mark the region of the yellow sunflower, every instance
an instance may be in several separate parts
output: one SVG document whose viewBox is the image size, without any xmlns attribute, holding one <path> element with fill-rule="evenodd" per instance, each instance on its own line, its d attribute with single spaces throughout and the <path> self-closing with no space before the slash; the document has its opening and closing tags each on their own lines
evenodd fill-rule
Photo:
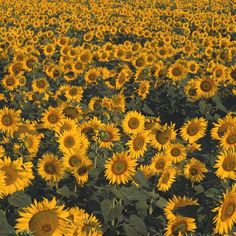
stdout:
<svg viewBox="0 0 236 236">
<path fill-rule="evenodd" d="M 235 65 L 231 66 L 231 68 L 229 70 L 229 77 L 228 75 L 230 82 L 229 80 L 230 84 L 236 85 L 236 65 Z"/>
<path fill-rule="evenodd" d="M 68 211 L 64 209 L 66 207 L 63 205 L 57 205 L 56 198 L 53 198 L 50 202 L 47 198 L 40 202 L 35 201 L 29 206 L 19 211 L 19 217 L 16 221 L 15 229 L 18 234 L 25 231 L 30 231 L 36 236 L 49 236 L 63 235 L 68 232 L 68 226 L 69 228 L 68 219 L 69 214 Z"/>
<path fill-rule="evenodd" d="M 0 146 L 0 158 L 4 156 L 5 154 L 5 149 L 1 144 Z"/>
<path fill-rule="evenodd" d="M 72 101 L 80 102 L 83 96 L 83 92 L 84 92 L 82 87 L 80 86 L 70 86 L 65 92 L 65 94 L 66 98 Z"/>
<path fill-rule="evenodd" d="M 236 150 L 236 130 L 235 126 L 231 126 L 225 133 L 222 137 L 220 141 L 220 146 L 225 150 L 230 150 L 228 149 L 235 150 Z"/>
<path fill-rule="evenodd" d="M 175 129 L 175 124 L 170 124 L 169 127 L 166 123 L 165 125 L 158 127 L 160 128 L 155 128 L 153 129 L 151 135 L 150 133 L 151 144 L 153 147 L 158 149 L 159 150 L 166 149 L 170 145 L 171 141 L 175 140 L 177 133 Z"/>
<path fill-rule="evenodd" d="M 230 232 L 231 231 L 233 226 L 236 222 L 236 184 L 235 184 L 231 187 L 233 188 L 229 191 L 228 189 L 223 195 L 223 199 L 224 198 L 218 206 L 212 210 L 212 211 L 217 213 L 213 221 L 215 225 L 214 232 L 216 234 L 224 234 L 231 235 Z"/>
<path fill-rule="evenodd" d="M 173 212 L 175 209 L 191 205 L 200 205 L 197 202 L 197 200 L 193 200 L 192 198 L 189 198 L 185 196 L 183 197 L 174 195 L 171 199 L 170 198 L 165 206 L 164 210 L 164 214 L 167 220 L 173 220 L 178 216 L 173 213 Z"/>
<path fill-rule="evenodd" d="M 196 90 L 199 97 L 200 98 L 202 97 L 207 98 L 212 97 L 217 93 L 218 89 L 218 82 L 211 78 L 200 78 L 196 80 L 195 79 L 196 85 Z"/>
<path fill-rule="evenodd" d="M 25 146 L 27 149 L 29 153 L 37 153 L 40 145 L 40 139 L 39 135 L 33 134 L 21 134 L 20 137 L 20 139 L 24 142 Z"/>
<path fill-rule="evenodd" d="M 6 190 L 6 182 L 5 181 L 6 177 L 3 172 L 4 171 L 0 171 L 0 199 L 3 198 L 4 194 L 4 193 Z"/>
<path fill-rule="evenodd" d="M 144 80 L 139 83 L 139 87 L 137 91 L 138 95 L 140 96 L 142 100 L 146 98 L 149 93 L 150 85 L 150 81 Z"/>
<path fill-rule="evenodd" d="M 96 84 L 97 82 L 98 76 L 99 78 L 99 72 L 95 69 L 97 68 L 90 68 L 85 74 L 84 79 L 87 84 Z"/>
<path fill-rule="evenodd" d="M 66 103 L 65 103 L 61 105 L 62 110 L 63 114 L 65 117 L 76 121 L 80 120 L 82 113 L 81 107 L 79 105 L 73 104 L 70 102 Z"/>
<path fill-rule="evenodd" d="M 204 136 L 207 128 L 207 122 L 204 118 L 200 117 L 202 118 L 194 118 L 189 120 L 181 127 L 180 132 L 182 139 L 189 142 L 190 143 L 196 142 L 198 140 Z"/>
<path fill-rule="evenodd" d="M 10 135 L 12 135 L 15 131 L 19 130 L 18 129 L 20 118 L 21 111 L 19 110 L 15 111 L 14 109 L 10 109 L 6 107 L 2 108 L 4 109 L 0 109 L 0 129 L 1 131 L 6 133 Z"/>
<path fill-rule="evenodd" d="M 175 182 L 177 174 L 178 174 L 178 172 L 176 168 L 172 166 L 172 168 L 170 165 L 170 168 L 164 168 L 163 172 L 162 172 L 158 181 L 157 186 L 158 190 L 161 191 L 165 192 L 169 190 L 174 182 Z"/>
<path fill-rule="evenodd" d="M 113 142 L 119 141 L 120 139 L 120 130 L 113 124 L 103 124 L 100 129 L 100 143 L 99 143 L 101 148 L 106 148 L 111 149 L 113 145 Z"/>
<path fill-rule="evenodd" d="M 151 168 L 150 169 L 150 165 L 145 165 L 141 164 L 139 167 L 139 169 L 147 179 L 151 177 L 153 174 L 153 172 Z"/>
<path fill-rule="evenodd" d="M 4 195 L 9 195 L 15 193 L 16 191 L 20 191 L 23 190 L 29 186 L 34 178 L 33 172 L 32 169 L 33 166 L 31 162 L 27 162 L 23 163 L 23 158 L 21 157 L 13 161 L 12 161 L 10 157 L 5 157 L 1 159 L 0 160 L 0 171 L 2 171 L 5 177 L 6 189 L 5 187 Z"/>
<path fill-rule="evenodd" d="M 216 161 L 216 165 L 215 163 L 214 168 L 217 168 L 216 173 L 217 176 L 222 179 L 229 178 L 235 180 L 236 180 L 236 152 L 231 151 L 233 150 L 229 150 L 227 151 L 223 151 L 218 155 L 218 159 Z"/>
<path fill-rule="evenodd" d="M 33 92 L 44 93 L 46 92 L 49 86 L 49 84 L 46 78 L 42 77 L 43 78 L 35 79 L 32 81 L 32 86 Z"/>
<path fill-rule="evenodd" d="M 11 91 L 15 89 L 20 85 L 18 77 L 12 74 L 4 76 L 2 80 L 1 81 L 2 86 L 7 90 L 10 90 Z"/>
<path fill-rule="evenodd" d="M 184 92 L 187 99 L 192 102 L 198 100 L 199 98 L 199 94 L 198 96 L 196 85 L 196 81 L 193 79 L 191 79 L 191 81 L 190 79 L 184 87 Z"/>
<path fill-rule="evenodd" d="M 166 157 L 166 155 L 162 152 L 157 153 L 153 158 L 152 156 L 150 167 L 151 171 L 152 169 L 153 174 L 160 174 L 164 169 L 169 167 L 170 165 L 171 167 L 171 163 L 172 163 L 170 159 Z"/>
<path fill-rule="evenodd" d="M 171 143 L 167 149 L 165 150 L 165 154 L 169 157 L 167 158 L 171 158 L 171 161 L 174 163 L 178 163 L 186 159 L 187 155 L 186 148 L 183 144 L 179 143 Z"/>
<path fill-rule="evenodd" d="M 134 158 L 138 158 L 143 156 L 147 149 L 147 144 L 148 144 L 150 140 L 149 139 L 149 133 L 147 131 L 143 131 L 143 132 L 131 135 L 131 141 L 130 139 L 127 143 L 128 148 L 129 146 L 129 151 L 130 155 Z"/>
<path fill-rule="evenodd" d="M 130 134 L 135 134 L 143 131 L 144 130 L 144 126 L 145 118 L 143 115 L 136 111 L 130 111 L 127 113 L 126 114 L 122 123 L 122 126 L 125 133 Z"/>
<path fill-rule="evenodd" d="M 191 158 L 188 162 L 184 167 L 184 173 L 185 177 L 191 181 L 192 182 L 201 182 L 204 178 L 204 173 L 206 173 L 208 171 L 205 165 L 205 164 L 198 160 L 194 158 Z"/>
<path fill-rule="evenodd" d="M 65 131 L 68 131 L 73 129 L 77 126 L 76 121 L 69 118 L 64 118 L 60 123 L 58 126 L 58 127 L 55 128 L 55 132 L 59 134 L 61 134 Z"/>
<path fill-rule="evenodd" d="M 62 160 L 58 158 L 58 157 L 51 153 L 47 153 L 43 155 L 41 159 L 40 158 L 37 165 L 37 169 L 39 174 L 45 181 L 54 182 L 58 182 L 63 178 L 64 174 L 64 166 Z"/>
<path fill-rule="evenodd" d="M 185 76 L 187 71 L 185 67 L 181 64 L 178 62 L 177 62 L 173 64 L 168 68 L 167 73 L 167 77 L 171 79 L 173 81 L 179 81 L 183 79 L 184 79 Z"/>
<path fill-rule="evenodd" d="M 186 234 L 191 232 L 195 232 L 196 228 L 197 228 L 196 226 L 195 219 L 193 218 L 180 216 L 176 216 L 173 220 L 168 221 L 168 223 L 166 227 L 166 231 L 165 236 L 171 236 L 175 235 L 182 236 L 186 235 Z"/>
<path fill-rule="evenodd" d="M 124 184 L 131 180 L 135 173 L 137 164 L 136 160 L 131 158 L 131 156 L 126 152 L 123 152 L 119 153 L 114 153 L 112 157 L 113 158 L 108 159 L 105 164 L 105 175 L 106 179 L 108 179 L 110 184 Z"/>
</svg>

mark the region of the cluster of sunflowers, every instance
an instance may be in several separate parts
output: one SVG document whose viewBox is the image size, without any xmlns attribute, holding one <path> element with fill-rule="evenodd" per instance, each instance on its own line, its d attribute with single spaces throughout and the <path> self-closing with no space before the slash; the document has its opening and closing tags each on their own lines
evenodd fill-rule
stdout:
<svg viewBox="0 0 236 236">
<path fill-rule="evenodd" d="M 0 234 L 15 235 L 55 236 L 144 235 L 203 235 L 236 235 L 236 122 L 235 104 L 236 88 L 236 2 L 225 0 L 195 0 L 190 2 L 182 0 L 143 1 L 73 0 L 35 0 L 31 1 L 7 0 L 0 5 L 0 210 L 0 217 L 5 217 L 4 226 L 0 225 Z"/>
</svg>

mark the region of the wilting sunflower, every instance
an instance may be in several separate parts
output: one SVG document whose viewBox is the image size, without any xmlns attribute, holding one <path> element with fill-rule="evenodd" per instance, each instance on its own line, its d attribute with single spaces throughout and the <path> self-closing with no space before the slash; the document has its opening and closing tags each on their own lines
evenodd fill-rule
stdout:
<svg viewBox="0 0 236 236">
<path fill-rule="evenodd" d="M 196 86 L 197 94 L 201 97 L 207 98 L 212 97 L 217 93 L 218 88 L 218 84 L 214 79 L 210 78 L 200 78 L 194 81 L 196 81 Z"/>
<path fill-rule="evenodd" d="M 108 148 L 108 149 L 112 148 L 113 144 L 113 142 L 121 140 L 120 139 L 120 130 L 113 124 L 104 124 L 101 126 L 100 135 L 100 147 L 103 148 Z"/>
<path fill-rule="evenodd" d="M 171 161 L 174 163 L 178 163 L 184 160 L 184 158 L 185 160 L 187 155 L 186 148 L 183 144 L 179 143 L 171 143 L 167 149 L 165 150 L 165 154 L 169 157 L 167 158 L 171 158 Z"/>
<path fill-rule="evenodd" d="M 128 141 L 127 144 L 129 148 L 129 151 L 130 155 L 134 158 L 138 158 L 144 155 L 144 154 L 147 149 L 147 145 L 149 141 L 149 135 L 147 131 L 143 131 L 142 133 L 138 133 L 131 136 L 131 140 Z"/>
<path fill-rule="evenodd" d="M 193 218 L 180 216 L 176 216 L 173 220 L 168 221 L 168 223 L 166 227 L 166 231 L 165 236 L 171 236 L 175 235 L 182 236 L 186 235 L 186 234 L 191 232 L 195 232 L 196 228 L 197 228 L 196 226 L 195 219 Z"/>
<path fill-rule="evenodd" d="M 236 150 L 236 128 L 234 125 L 232 128 L 232 125 L 222 137 L 220 141 L 220 146 L 225 150 L 230 150 L 228 149 L 235 150 Z"/>
<path fill-rule="evenodd" d="M 218 213 L 217 214 L 216 216 L 215 216 L 213 221 L 215 225 L 214 232 L 216 234 L 218 233 L 221 234 L 233 235 L 229 233 L 231 231 L 233 226 L 236 222 L 236 184 L 235 184 L 231 187 L 233 188 L 229 191 L 228 189 L 223 195 L 223 199 L 224 198 L 218 206 L 211 211 Z"/>
<path fill-rule="evenodd" d="M 131 180 L 135 173 L 135 171 L 137 164 L 136 160 L 132 158 L 131 157 L 127 152 L 122 152 L 120 153 L 114 153 L 112 157 L 108 160 L 106 161 L 105 166 L 105 176 L 109 181 L 109 183 L 114 184 L 124 184 Z"/>
<path fill-rule="evenodd" d="M 19 211 L 19 217 L 16 221 L 15 229 L 17 233 L 28 231 L 32 231 L 33 235 L 38 236 L 63 235 L 68 232 L 68 215 L 69 217 L 68 211 L 64 209 L 66 207 L 63 205 L 57 205 L 56 198 L 53 198 L 50 202 L 47 198 L 40 202 L 35 201 L 29 206 Z"/>
<path fill-rule="evenodd" d="M 126 113 L 125 117 L 122 123 L 122 126 L 125 133 L 130 134 L 135 134 L 143 131 L 144 129 L 144 125 L 145 117 L 143 115 L 136 111 L 128 111 L 130 112 Z"/>
<path fill-rule="evenodd" d="M 170 165 L 171 167 L 171 163 L 172 163 L 170 159 L 166 157 L 166 155 L 162 152 L 160 152 L 156 154 L 151 160 L 150 169 L 152 170 L 153 174 L 160 174 L 164 169 L 165 168 L 169 167 Z"/>
<path fill-rule="evenodd" d="M 185 177 L 191 181 L 192 182 L 201 182 L 204 178 L 204 173 L 208 172 L 206 167 L 205 164 L 198 160 L 194 158 L 191 158 L 187 164 L 185 165 L 184 169 L 184 173 Z"/>
<path fill-rule="evenodd" d="M 214 168 L 217 168 L 216 173 L 217 176 L 222 179 L 229 178 L 235 180 L 236 180 L 236 152 L 232 151 L 233 150 L 229 150 L 227 151 L 223 151 L 218 155 L 218 159 L 216 161 L 216 165 L 215 163 Z"/>
<path fill-rule="evenodd" d="M 37 166 L 38 172 L 41 177 L 46 181 L 54 182 L 58 182 L 63 178 L 64 174 L 64 168 L 62 160 L 58 158 L 58 157 L 51 153 L 47 153 L 43 155 L 41 159 L 39 159 Z"/>
<path fill-rule="evenodd" d="M 19 130 L 18 129 L 20 118 L 21 111 L 19 110 L 15 111 L 14 109 L 10 109 L 6 107 L 4 107 L 4 108 L 0 110 L 0 129 L 1 131 L 6 133 L 10 135 L 12 135 L 15 131 Z"/>
<path fill-rule="evenodd" d="M 191 119 L 184 123 L 185 124 L 181 127 L 180 132 L 181 136 L 184 140 L 190 142 L 188 143 L 192 143 L 198 140 L 204 136 L 207 128 L 207 122 L 204 118 L 200 117 L 202 118 L 195 118 Z"/>
<path fill-rule="evenodd" d="M 185 196 L 183 197 L 174 195 L 171 199 L 169 199 L 164 209 L 164 214 L 167 220 L 173 220 L 178 216 L 173 213 L 173 212 L 175 209 L 191 205 L 200 205 L 197 202 L 197 200 L 193 200 L 192 198 L 189 198 Z"/>
<path fill-rule="evenodd" d="M 175 124 L 170 124 L 169 127 L 166 123 L 165 125 L 158 127 L 160 128 L 155 128 L 153 129 L 151 135 L 150 133 L 151 144 L 153 147 L 158 149 L 159 150 L 165 149 L 169 146 L 171 141 L 175 140 L 177 134 L 175 128 Z"/>
<path fill-rule="evenodd" d="M 169 190 L 174 182 L 175 182 L 176 178 L 178 172 L 176 168 L 172 166 L 172 168 L 170 165 L 170 168 L 165 168 L 161 174 L 159 179 L 157 185 L 158 190 L 161 191 L 165 192 Z"/>
<path fill-rule="evenodd" d="M 1 159 L 0 160 L 0 171 L 2 171 L 5 177 L 5 181 L 6 185 L 4 193 L 5 196 L 12 194 L 17 191 L 23 190 L 31 184 L 31 182 L 34 178 L 33 172 L 32 169 L 33 166 L 31 162 L 27 162 L 23 163 L 23 159 L 21 157 L 13 161 L 12 161 L 10 157 L 5 157 Z"/>
</svg>

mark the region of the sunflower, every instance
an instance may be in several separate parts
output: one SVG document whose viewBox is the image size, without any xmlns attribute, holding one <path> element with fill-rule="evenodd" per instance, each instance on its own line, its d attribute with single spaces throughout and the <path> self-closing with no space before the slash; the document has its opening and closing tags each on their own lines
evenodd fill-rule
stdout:
<svg viewBox="0 0 236 236">
<path fill-rule="evenodd" d="M 173 64 L 168 68 L 167 73 L 167 77 L 171 79 L 173 81 L 179 81 L 183 79 L 186 74 L 186 70 L 183 65 L 177 62 Z"/>
<path fill-rule="evenodd" d="M 215 163 L 214 168 L 217 168 L 216 173 L 217 176 L 222 179 L 229 178 L 235 180 L 236 180 L 236 152 L 231 151 L 233 150 L 229 150 L 227 151 L 223 151 L 218 155 L 218 159 L 216 161 L 216 165 Z"/>
<path fill-rule="evenodd" d="M 164 192 L 168 191 L 171 187 L 171 185 L 175 182 L 176 176 L 178 172 L 176 168 L 170 166 L 170 168 L 164 168 L 163 172 L 161 174 L 157 184 L 157 187 L 159 191 L 164 191 Z"/>
<path fill-rule="evenodd" d="M 236 85 L 236 65 L 235 65 L 231 66 L 231 68 L 229 70 L 229 77 L 228 75 L 230 82 L 229 80 L 230 84 Z"/>
<path fill-rule="evenodd" d="M 125 96 L 123 94 L 119 93 L 115 95 L 111 98 L 112 105 L 112 109 L 120 111 L 124 113 L 126 108 L 125 100 Z M 140 114 L 138 113 L 139 114 L 139 118 L 141 118 Z M 137 113 L 136 111 L 135 114 Z"/>
<path fill-rule="evenodd" d="M 166 231 L 165 236 L 171 236 L 175 235 L 182 236 L 186 235 L 186 234 L 191 232 L 195 232 L 196 228 L 197 228 L 196 226 L 195 219 L 193 218 L 180 216 L 176 216 L 173 220 L 168 221 L 168 223 L 166 227 Z"/>
<path fill-rule="evenodd" d="M 80 120 L 82 112 L 82 110 L 80 106 L 72 103 L 70 102 L 66 103 L 65 103 L 61 105 L 62 111 L 64 116 L 67 118 L 71 119 L 75 121 Z"/>
<path fill-rule="evenodd" d="M 3 87 L 7 90 L 10 90 L 11 91 L 15 89 L 20 85 L 18 76 L 16 76 L 13 74 L 8 74 L 10 75 L 5 75 L 2 80 L 1 83 Z"/>
<path fill-rule="evenodd" d="M 55 197 L 50 201 L 44 198 L 42 202 L 37 202 L 36 200 L 29 206 L 19 211 L 19 217 L 16 221 L 15 229 L 17 233 L 26 231 L 30 231 L 36 236 L 64 235 L 68 230 L 68 215 L 69 217 L 68 211 L 64 209 L 66 207 L 63 205 L 58 206 Z"/>
<path fill-rule="evenodd" d="M 103 124 L 100 129 L 100 147 L 102 148 L 106 148 L 111 149 L 113 145 L 113 142 L 116 142 L 120 140 L 120 130 L 113 124 Z"/>
<path fill-rule="evenodd" d="M 226 81 L 228 76 L 227 75 L 227 67 L 221 64 L 216 64 L 215 68 L 214 68 L 212 73 L 213 75 L 213 79 L 214 77 L 217 81 L 218 82 L 224 82 Z"/>
<path fill-rule="evenodd" d="M 62 160 L 60 159 L 52 153 L 47 153 L 43 155 L 41 159 L 40 158 L 37 165 L 37 169 L 39 174 L 45 181 L 54 182 L 58 182 L 63 178 L 64 174 L 64 168 Z"/>
<path fill-rule="evenodd" d="M 200 79 L 196 79 L 195 81 L 197 93 L 199 96 L 200 99 L 202 97 L 207 98 L 214 97 L 218 90 L 218 82 L 217 82 L 211 78 L 198 78 Z"/>
<path fill-rule="evenodd" d="M 150 133 L 151 144 L 153 147 L 158 149 L 159 150 L 165 149 L 169 146 L 171 141 L 175 140 L 177 134 L 175 128 L 175 124 L 170 124 L 169 126 L 166 124 L 164 125 L 153 129 L 151 135 Z"/>
<path fill-rule="evenodd" d="M 34 79 L 32 82 L 32 86 L 33 92 L 44 93 L 46 93 L 48 89 L 49 85 L 49 84 L 46 78 L 42 77 L 38 79 Z"/>
<path fill-rule="evenodd" d="M 143 131 L 144 130 L 144 126 L 145 118 L 142 114 L 136 111 L 128 111 L 130 112 L 126 113 L 125 117 L 122 123 L 122 126 L 125 133 L 130 134 L 135 134 Z"/>
<path fill-rule="evenodd" d="M 5 149 L 1 144 L 0 146 L 0 158 L 4 156 L 5 154 Z"/>
<path fill-rule="evenodd" d="M 128 148 L 129 146 L 129 151 L 130 155 L 134 158 L 138 158 L 143 156 L 147 149 L 147 144 L 148 144 L 150 140 L 149 139 L 149 135 L 147 131 L 143 131 L 143 132 L 131 135 L 131 141 L 130 139 L 127 143 Z"/>
<path fill-rule="evenodd" d="M 223 199 L 224 198 L 218 206 L 211 211 L 218 213 L 215 216 L 213 221 L 215 225 L 214 232 L 215 234 L 219 233 L 220 234 L 225 234 L 223 233 L 229 234 L 232 229 L 233 226 L 236 222 L 236 184 L 235 184 L 231 187 L 233 188 L 229 191 L 228 189 L 223 195 Z"/>
<path fill-rule="evenodd" d="M 6 176 L 5 176 L 3 171 L 0 171 L 0 199 L 3 198 L 4 194 L 4 193 L 6 190 L 6 181 L 5 183 Z"/>
<path fill-rule="evenodd" d="M 16 191 L 20 191 L 23 190 L 29 186 L 34 178 L 34 177 L 32 169 L 33 166 L 31 162 L 27 162 L 23 163 L 23 158 L 21 157 L 13 161 L 12 161 L 10 157 L 5 156 L 4 158 L 0 159 L 0 171 L 2 171 L 5 177 L 5 181 L 6 185 L 4 193 L 5 196 L 15 193 Z"/>
<path fill-rule="evenodd" d="M 164 169 L 169 167 L 170 165 L 171 167 L 171 160 L 165 157 L 167 156 L 162 152 L 157 153 L 153 158 L 152 156 L 150 167 L 151 171 L 152 169 L 153 174 L 160 174 Z"/>
<path fill-rule="evenodd" d="M 160 126 L 160 117 L 146 117 L 145 120 L 144 126 L 146 130 L 150 133 L 157 128 L 161 127 Z"/>
<path fill-rule="evenodd" d="M 144 80 L 140 82 L 139 85 L 138 91 L 137 91 L 139 96 L 140 96 L 142 100 L 146 98 L 149 93 L 150 85 L 150 81 Z"/>
<path fill-rule="evenodd" d="M 141 164 L 139 167 L 139 169 L 147 179 L 151 177 L 153 174 L 153 172 L 151 168 L 150 169 L 150 165 L 145 165 Z"/>
<path fill-rule="evenodd" d="M 175 209 L 191 205 L 200 205 L 197 202 L 197 200 L 193 200 L 192 198 L 189 198 L 185 196 L 183 197 L 174 195 L 171 199 L 170 198 L 165 206 L 164 210 L 164 214 L 167 220 L 173 220 L 178 216 L 173 213 L 173 212 Z"/>
<path fill-rule="evenodd" d="M 62 120 L 58 126 L 58 127 L 55 128 L 56 133 L 61 134 L 65 131 L 68 131 L 74 129 L 77 125 L 75 121 L 76 120 L 68 119 L 70 118 L 66 118 Z"/>
<path fill-rule="evenodd" d="M 196 81 L 193 79 L 191 79 L 191 81 L 190 79 L 184 87 L 184 91 L 185 95 L 186 96 L 188 100 L 192 102 L 198 100 L 199 98 L 199 94 L 198 96 L 196 85 Z"/>
<path fill-rule="evenodd" d="M 87 84 L 96 84 L 97 82 L 97 80 L 99 76 L 98 70 L 97 72 L 96 68 L 90 68 L 85 74 L 84 79 Z"/>
<path fill-rule="evenodd" d="M 207 127 L 207 122 L 204 118 L 200 117 L 202 118 L 195 118 L 191 119 L 184 123 L 180 130 L 181 138 L 182 136 L 183 140 L 187 141 L 190 143 L 196 142 L 196 141 L 205 136 L 205 134 Z"/>
<path fill-rule="evenodd" d="M 20 137 L 20 139 L 24 142 L 25 146 L 27 149 L 29 153 L 37 153 L 38 150 L 40 145 L 40 139 L 39 135 L 33 134 L 21 134 Z"/>
<path fill-rule="evenodd" d="M 68 99 L 72 101 L 80 102 L 83 96 L 83 92 L 84 92 L 82 87 L 80 86 L 70 86 L 65 92 L 65 97 Z"/>
<path fill-rule="evenodd" d="M 200 68 L 199 64 L 195 61 L 189 61 L 187 62 L 188 66 L 188 72 L 194 74 L 196 74 L 199 68 Z"/>
<path fill-rule="evenodd" d="M 108 179 L 110 184 L 124 184 L 131 180 L 135 173 L 135 171 L 137 164 L 136 160 L 131 158 L 131 156 L 126 152 L 122 152 L 120 153 L 114 153 L 112 157 L 113 158 L 108 159 L 105 164 L 105 175 L 106 179 Z"/>
<path fill-rule="evenodd" d="M 53 129 L 57 128 L 60 123 L 64 118 L 64 115 L 62 113 L 62 109 L 58 107 L 57 108 L 51 107 L 49 107 L 42 115 L 42 121 L 44 125 L 44 127 L 49 129 Z"/>
<path fill-rule="evenodd" d="M 4 109 L 0 109 L 0 129 L 1 131 L 6 133 L 10 135 L 12 135 L 15 131 L 19 130 L 18 129 L 20 118 L 21 111 L 19 110 L 15 111 L 14 109 L 10 109 L 6 107 L 2 108 Z"/>
<path fill-rule="evenodd" d="M 191 158 L 188 162 L 184 167 L 184 173 L 185 177 L 191 181 L 192 182 L 201 182 L 204 178 L 204 173 L 206 173 L 208 171 L 205 165 L 205 164 L 198 160 L 194 158 Z"/>
<path fill-rule="evenodd" d="M 88 172 L 92 167 L 92 161 L 90 159 L 86 158 L 82 160 L 81 164 L 78 164 L 80 165 L 74 167 L 71 171 L 72 175 L 75 177 L 76 181 L 79 185 L 84 185 L 88 180 Z"/>
<path fill-rule="evenodd" d="M 165 150 L 165 154 L 170 158 L 173 163 L 178 163 L 186 159 L 187 154 L 185 146 L 180 143 L 171 143 L 167 149 Z"/>
<path fill-rule="evenodd" d="M 230 150 L 228 149 L 235 150 L 236 150 L 236 130 L 235 126 L 231 126 L 225 133 L 222 137 L 220 141 L 220 146 L 225 150 Z"/>
</svg>

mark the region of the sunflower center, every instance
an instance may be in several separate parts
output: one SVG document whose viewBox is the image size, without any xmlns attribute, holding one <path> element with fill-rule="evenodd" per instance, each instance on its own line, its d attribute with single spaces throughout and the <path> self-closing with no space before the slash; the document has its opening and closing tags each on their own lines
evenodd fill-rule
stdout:
<svg viewBox="0 0 236 236">
<path fill-rule="evenodd" d="M 145 122 L 145 129 L 149 130 L 153 128 L 155 125 L 155 123 L 153 122 Z"/>
<path fill-rule="evenodd" d="M 193 136 L 197 134 L 199 130 L 199 128 L 197 124 L 193 123 L 191 124 L 187 127 L 187 133 L 189 136 Z"/>
<path fill-rule="evenodd" d="M 181 70 L 180 72 L 179 68 L 175 68 L 172 70 L 172 74 L 175 76 L 180 76 L 181 74 Z"/>
<path fill-rule="evenodd" d="M 112 166 L 112 172 L 116 175 L 122 175 L 127 169 L 127 162 L 123 160 L 117 160 Z"/>
<path fill-rule="evenodd" d="M 10 86 L 14 85 L 15 81 L 13 78 L 8 78 L 6 79 L 6 83 L 9 87 Z"/>
<path fill-rule="evenodd" d="M 14 183 L 15 183 L 16 179 L 17 181 L 18 176 L 17 172 L 14 167 L 10 166 L 6 166 L 2 168 L 2 171 L 4 171 L 6 178 L 5 180 L 6 184 L 6 185 L 10 185 Z"/>
<path fill-rule="evenodd" d="M 72 167 L 77 166 L 81 163 L 81 161 L 79 157 L 80 156 L 74 155 L 72 155 L 69 159 L 69 163 Z"/>
<path fill-rule="evenodd" d="M 190 175 L 194 176 L 198 174 L 198 169 L 197 168 L 193 166 L 194 167 L 191 167 L 189 171 Z"/>
<path fill-rule="evenodd" d="M 228 126 L 227 124 L 222 124 L 219 128 L 217 132 L 219 137 L 222 137 L 227 130 Z"/>
<path fill-rule="evenodd" d="M 145 62 L 143 58 L 138 58 L 136 61 L 136 66 L 141 67 L 145 64 Z"/>
<path fill-rule="evenodd" d="M 76 108 L 72 107 L 66 107 L 63 111 L 66 117 L 67 116 L 68 118 L 75 119 L 78 115 L 78 110 L 77 112 Z"/>
<path fill-rule="evenodd" d="M 49 123 L 54 124 L 56 124 L 59 120 L 59 118 L 57 114 L 49 114 L 48 119 Z"/>
<path fill-rule="evenodd" d="M 57 170 L 57 168 L 55 164 L 56 163 L 51 162 L 47 162 L 44 166 L 44 170 L 46 173 L 51 175 L 56 174 Z"/>
<path fill-rule="evenodd" d="M 72 96 L 76 96 L 78 92 L 77 88 L 73 88 L 69 90 L 69 94 Z"/>
<path fill-rule="evenodd" d="M 234 80 L 236 80 L 236 70 L 233 70 L 230 74 L 231 78 Z"/>
<path fill-rule="evenodd" d="M 8 114 L 7 114 L 3 115 L 3 116 L 1 120 L 2 124 L 5 126 L 11 126 L 13 123 L 12 117 Z"/>
<path fill-rule="evenodd" d="M 137 151 L 143 148 L 145 142 L 144 141 L 143 137 L 136 137 L 133 142 L 133 147 L 135 151 Z"/>
<path fill-rule="evenodd" d="M 165 161 L 164 160 L 160 160 L 156 162 L 155 167 L 158 171 L 158 169 L 163 169 L 165 165 Z"/>
<path fill-rule="evenodd" d="M 82 166 L 78 168 L 77 172 L 80 176 L 86 174 L 87 172 L 87 167 L 86 166 Z"/>
<path fill-rule="evenodd" d="M 200 86 L 201 90 L 205 92 L 209 92 L 212 88 L 212 83 L 206 80 L 205 80 L 201 82 Z"/>
<path fill-rule="evenodd" d="M 229 135 L 226 140 L 228 144 L 235 144 L 236 142 L 236 134 L 231 134 L 233 135 Z"/>
<path fill-rule="evenodd" d="M 176 147 L 175 147 L 171 149 L 171 155 L 175 157 L 179 156 L 181 153 L 181 152 L 180 148 Z"/>
<path fill-rule="evenodd" d="M 91 81 L 95 81 L 97 77 L 97 76 L 96 72 L 93 72 L 89 74 L 88 79 Z"/>
<path fill-rule="evenodd" d="M 166 130 L 167 131 L 157 131 L 156 135 L 156 139 L 159 143 L 163 145 L 167 143 L 169 141 L 170 137 L 170 131 Z"/>
<path fill-rule="evenodd" d="M 137 129 L 138 128 L 140 123 L 138 119 L 135 117 L 131 117 L 128 122 L 128 127 L 131 129 Z"/>
<path fill-rule="evenodd" d="M 230 203 L 225 203 L 223 206 L 221 216 L 221 220 L 224 221 L 226 220 L 233 215 L 236 209 L 236 204 L 233 202 L 228 202 Z"/>
<path fill-rule="evenodd" d="M 164 173 L 164 175 L 162 177 L 161 183 L 162 182 L 164 184 L 166 184 L 168 181 L 170 177 L 170 173 L 168 172 Z"/>
<path fill-rule="evenodd" d="M 74 137 L 70 136 L 67 136 L 64 140 L 64 146 L 67 148 L 71 148 L 75 145 L 75 141 Z"/>
<path fill-rule="evenodd" d="M 39 88 L 44 88 L 45 86 L 45 82 L 43 80 L 40 80 L 36 81 L 36 86 Z"/>
<path fill-rule="evenodd" d="M 102 141 L 107 142 L 111 141 L 112 139 L 112 134 L 110 132 L 106 131 L 102 131 L 101 133 L 101 137 Z"/>
<path fill-rule="evenodd" d="M 172 226 L 172 231 L 173 235 L 178 235 L 180 233 L 186 233 L 187 231 L 187 225 L 185 221 L 181 221 L 176 223 Z"/>
<path fill-rule="evenodd" d="M 53 234 L 56 230 L 58 227 L 59 222 L 56 213 L 53 212 L 49 210 L 46 210 L 38 212 L 37 213 L 33 215 L 29 222 L 29 230 L 33 232 L 35 236 L 49 236 Z"/>
<path fill-rule="evenodd" d="M 222 72 L 221 70 L 217 70 L 215 74 L 217 78 L 221 77 L 223 73 Z"/>
<path fill-rule="evenodd" d="M 223 169 L 227 171 L 233 171 L 235 169 L 236 165 L 236 160 L 233 159 L 233 157 L 229 156 L 227 157 L 226 157 L 222 165 Z"/>
</svg>

